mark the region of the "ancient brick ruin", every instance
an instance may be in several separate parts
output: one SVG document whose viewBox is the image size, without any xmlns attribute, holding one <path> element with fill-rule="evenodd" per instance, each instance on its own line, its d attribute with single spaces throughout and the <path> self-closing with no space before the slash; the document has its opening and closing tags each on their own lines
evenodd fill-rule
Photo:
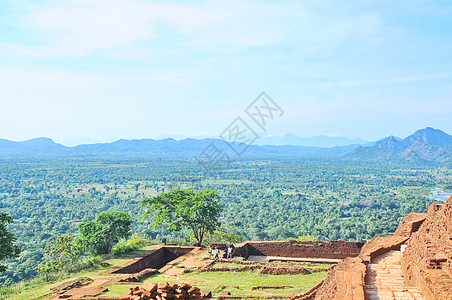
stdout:
<svg viewBox="0 0 452 300">
<path fill-rule="evenodd" d="M 407 243 L 406 248 L 403 252 L 402 262 L 403 272 L 407 281 L 411 284 L 419 287 L 424 294 L 425 299 L 452 299 L 452 196 L 442 207 L 436 206 L 430 206 L 426 220 L 416 233 L 413 234 Z"/>
<path fill-rule="evenodd" d="M 262 274 L 300 274 L 313 273 L 313 269 L 307 269 L 310 263 L 331 263 L 330 268 L 315 269 L 320 272 L 329 271 L 327 278 L 305 293 L 294 296 L 293 300 L 373 299 L 452 300 L 452 197 L 442 205 L 431 205 L 427 213 L 412 213 L 403 220 L 394 234 L 386 237 L 374 237 L 366 243 L 360 242 L 332 241 L 290 241 L 266 242 L 249 241 L 235 245 L 234 255 L 247 259 L 251 257 L 265 257 L 263 261 L 234 260 L 234 267 L 221 266 L 211 268 L 214 261 L 206 260 L 196 261 L 195 257 L 200 257 L 208 250 L 198 247 L 170 246 L 160 246 L 120 267 L 106 272 L 117 277 L 100 278 L 84 285 L 68 283 L 68 288 L 61 288 L 51 299 L 77 299 L 88 296 L 92 299 L 111 299 L 97 295 L 105 291 L 107 284 L 139 282 L 156 273 L 174 272 L 182 274 L 195 271 L 210 272 L 232 271 L 237 272 L 252 270 Z M 211 296 L 209 291 L 202 292 L 197 288 L 188 285 L 162 284 L 151 284 L 147 281 L 140 289 L 137 285 L 122 295 L 120 299 L 199 299 Z M 228 292 L 224 292 L 217 299 L 232 299 L 241 295 L 232 295 Z M 272 259 L 290 266 L 278 265 L 274 268 L 267 264 Z M 190 268 L 178 268 L 173 266 L 182 261 Z M 223 265 L 232 261 L 219 259 Z M 295 265 L 301 261 L 303 265 Z"/>
<path fill-rule="evenodd" d="M 314 258 L 337 259 L 345 259 L 343 258 L 358 256 L 364 244 L 363 242 L 331 241 L 326 242 L 324 241 L 277 241 L 273 242 L 265 241 L 248 241 L 237 245 L 233 253 L 236 256 L 247 258 L 252 255 L 257 256 L 270 256 L 296 258 Z"/>
<path fill-rule="evenodd" d="M 194 247 L 172 246 L 165 246 L 149 252 L 142 256 L 136 258 L 130 262 L 118 268 L 109 271 L 110 274 L 134 274 L 149 268 L 155 269 L 159 269 L 163 267 L 168 263 L 174 260 L 180 256 L 184 255 L 188 253 L 194 249 Z"/>
<path fill-rule="evenodd" d="M 129 289 L 129 291 L 121 295 L 119 299 L 122 300 L 139 300 L 162 299 L 199 300 L 206 297 L 208 297 L 212 294 L 209 292 L 204 292 L 197 288 L 185 283 L 177 284 L 170 284 L 166 282 L 155 284 L 149 282 L 145 282 L 141 287 L 136 286 Z"/>
<path fill-rule="evenodd" d="M 347 258 L 338 264 L 323 282 L 309 291 L 291 298 L 303 300 L 311 299 L 320 300 L 367 299 L 409 299 L 452 300 L 452 196 L 442 205 L 434 204 L 429 208 L 428 213 L 414 213 L 407 216 L 393 235 L 386 237 L 376 237 L 367 242 L 362 248 L 358 256 Z M 378 264 L 383 262 L 388 269 L 384 270 Z M 392 273 L 392 277 L 385 278 L 384 275 Z M 387 289 L 380 285 L 388 285 Z M 382 277 L 387 281 L 381 281 Z"/>
</svg>

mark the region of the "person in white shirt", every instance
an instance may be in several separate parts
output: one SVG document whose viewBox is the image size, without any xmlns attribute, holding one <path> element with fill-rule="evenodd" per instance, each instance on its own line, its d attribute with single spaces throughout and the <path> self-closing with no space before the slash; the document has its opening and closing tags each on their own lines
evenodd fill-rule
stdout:
<svg viewBox="0 0 452 300">
<path fill-rule="evenodd" d="M 227 256 L 228 260 L 230 258 L 232 258 L 232 250 L 233 250 L 232 246 L 228 246 L 227 251 Z"/>
</svg>

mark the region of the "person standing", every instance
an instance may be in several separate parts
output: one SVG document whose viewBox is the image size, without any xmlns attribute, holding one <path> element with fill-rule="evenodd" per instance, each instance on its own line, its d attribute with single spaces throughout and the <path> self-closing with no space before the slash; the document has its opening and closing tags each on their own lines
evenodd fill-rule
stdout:
<svg viewBox="0 0 452 300">
<path fill-rule="evenodd" d="M 215 249 L 215 260 L 219 258 L 219 249 L 217 246 Z"/>
<path fill-rule="evenodd" d="M 231 245 L 229 245 L 227 249 L 227 256 L 228 260 L 230 258 L 232 258 L 232 249 L 233 249 Z"/>
</svg>

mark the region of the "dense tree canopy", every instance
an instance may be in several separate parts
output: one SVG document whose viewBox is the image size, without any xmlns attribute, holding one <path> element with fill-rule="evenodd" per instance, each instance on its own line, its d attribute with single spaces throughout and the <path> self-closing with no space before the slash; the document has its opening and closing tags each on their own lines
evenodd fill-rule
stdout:
<svg viewBox="0 0 452 300">
<path fill-rule="evenodd" d="M 178 231 L 185 227 L 191 229 L 198 245 L 202 243 L 205 233 L 209 232 L 211 233 L 220 226 L 219 218 L 223 208 L 219 202 L 220 197 L 216 191 L 210 189 L 200 191 L 195 193 L 192 188 L 182 190 L 177 190 L 166 192 L 151 198 L 147 198 L 142 201 L 142 207 L 149 207 L 142 219 L 147 219 L 153 216 L 154 220 L 153 228 L 158 228 L 166 225 L 166 230 L 171 230 Z"/>
<path fill-rule="evenodd" d="M 12 233 L 7 230 L 7 224 L 12 223 L 14 218 L 10 215 L 4 213 L 0 213 L 0 261 L 5 258 L 11 258 L 18 257 L 20 250 L 18 246 L 14 244 L 16 237 Z M 6 269 L 6 267 L 0 264 L 0 272 L 4 272 Z"/>
<path fill-rule="evenodd" d="M 84 247 L 92 247 L 95 254 L 105 254 L 111 252 L 112 246 L 120 240 L 128 238 L 131 234 L 131 228 L 132 220 L 130 215 L 121 210 L 109 210 L 100 213 L 95 220 L 86 219 L 79 225 L 80 241 Z"/>
<path fill-rule="evenodd" d="M 221 221 L 223 225 L 230 225 L 237 229 L 237 233 L 245 239 L 258 240 L 278 240 L 307 235 L 323 240 L 343 239 L 348 240 L 366 240 L 378 235 L 386 235 L 394 231 L 405 216 L 411 212 L 425 212 L 430 204 L 439 201 L 428 197 L 432 190 L 439 188 L 443 193 L 452 192 L 452 166 L 437 167 L 428 165 L 396 164 L 383 162 L 365 164 L 337 158 L 261 157 L 246 158 L 234 162 L 225 170 L 214 177 L 203 173 L 203 169 L 195 158 L 163 157 L 159 158 L 126 156 L 126 158 L 113 157 L 57 160 L 27 159 L 21 160 L 4 158 L 0 163 L 0 205 L 7 214 L 14 216 L 14 222 L 8 225 L 8 230 L 17 237 L 16 243 L 22 251 L 19 259 L 5 259 L 1 262 L 9 268 L 0 274 L 0 285 L 7 285 L 36 275 L 35 267 L 42 263 L 46 245 L 57 237 L 70 233 L 76 234 L 80 223 L 87 218 L 93 220 L 103 211 L 121 209 L 128 213 L 135 222 L 131 225 L 131 232 L 159 239 L 165 237 L 170 241 L 179 242 L 192 231 L 188 229 L 177 232 L 167 232 L 163 227 L 155 231 L 144 222 L 137 222 L 143 217 L 142 199 L 156 196 L 175 188 L 184 189 L 193 186 L 196 191 L 207 189 L 216 190 L 221 198 L 220 202 L 224 207 Z M 208 237 L 204 236 L 203 243 L 207 243 Z"/>
</svg>

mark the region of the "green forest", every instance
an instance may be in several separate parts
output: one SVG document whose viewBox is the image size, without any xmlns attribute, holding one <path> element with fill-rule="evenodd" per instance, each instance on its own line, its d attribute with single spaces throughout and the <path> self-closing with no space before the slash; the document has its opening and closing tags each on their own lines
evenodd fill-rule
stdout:
<svg viewBox="0 0 452 300">
<path fill-rule="evenodd" d="M 451 168 L 390 163 L 386 164 L 354 162 L 349 160 L 336 158 L 272 158 L 266 157 L 238 160 L 216 174 L 206 174 L 194 157 L 166 158 L 78 158 L 68 159 L 4 159 L 0 161 L 0 212 L 13 216 L 14 222 L 7 227 L 17 238 L 16 244 L 22 249 L 19 258 L 1 261 L 8 267 L 7 271 L 0 274 L 0 284 L 4 286 L 36 275 L 35 267 L 41 264 L 46 245 L 55 237 L 70 233 L 77 234 L 79 225 L 86 218 L 94 220 L 99 213 L 112 209 L 122 209 L 133 218 L 132 230 L 134 234 L 140 234 L 159 239 L 166 237 L 170 241 L 181 241 L 190 231 L 166 232 L 164 227 L 153 231 L 150 223 L 140 221 L 147 209 L 140 206 L 143 199 L 176 189 L 193 187 L 195 191 L 210 189 L 217 190 L 224 208 L 220 219 L 224 227 L 233 228 L 246 240 L 282 240 L 304 236 L 313 236 L 322 240 L 368 240 L 374 236 L 391 234 L 409 212 L 425 212 L 430 204 L 438 201 L 428 197 L 432 188 L 440 188 L 447 192 L 452 190 L 451 182 L 452 174 Z"/>
</svg>

